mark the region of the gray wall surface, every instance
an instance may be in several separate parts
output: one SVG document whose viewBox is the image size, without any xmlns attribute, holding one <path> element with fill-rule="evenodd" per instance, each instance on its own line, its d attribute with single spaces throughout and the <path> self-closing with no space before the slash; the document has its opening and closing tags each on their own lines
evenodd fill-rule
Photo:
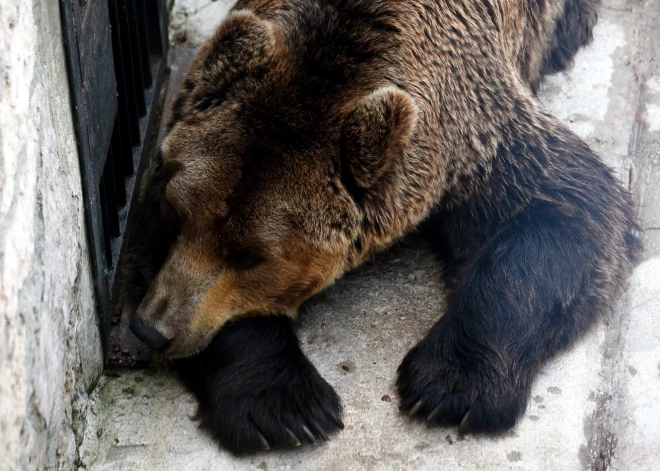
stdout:
<svg viewBox="0 0 660 471">
<path fill-rule="evenodd" d="M 72 121 L 60 22 L 59 2 L 54 0 L 1 0 L 0 5 L 0 470 L 75 469 L 77 458 L 77 446 L 82 438 L 88 391 L 92 389 L 102 371 L 102 356 L 85 230 L 79 166 Z"/>
</svg>

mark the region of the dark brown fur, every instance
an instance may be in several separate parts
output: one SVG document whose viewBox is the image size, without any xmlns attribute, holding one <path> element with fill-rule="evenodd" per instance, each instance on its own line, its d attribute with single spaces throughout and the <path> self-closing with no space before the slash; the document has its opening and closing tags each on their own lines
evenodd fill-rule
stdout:
<svg viewBox="0 0 660 471">
<path fill-rule="evenodd" d="M 566 67 L 579 47 L 590 40 L 597 2 L 590 0 L 487 0 L 483 1 L 379 0 L 241 0 L 213 38 L 201 47 L 184 82 L 162 150 L 163 167 L 170 172 L 159 193 L 176 214 L 178 237 L 140 305 L 139 315 L 173 341 L 169 354 L 183 357 L 204 348 L 225 323 L 247 315 L 294 314 L 300 303 L 433 215 L 428 225 L 443 259 L 451 299 L 447 313 L 400 365 L 398 384 L 403 409 L 441 423 L 461 423 L 461 431 L 497 432 L 511 427 L 524 410 L 531 383 L 544 361 L 576 340 L 620 294 L 639 246 L 633 205 L 608 168 L 583 142 L 543 109 L 534 96 L 542 74 Z M 210 348 L 224 349 L 222 330 Z"/>
</svg>

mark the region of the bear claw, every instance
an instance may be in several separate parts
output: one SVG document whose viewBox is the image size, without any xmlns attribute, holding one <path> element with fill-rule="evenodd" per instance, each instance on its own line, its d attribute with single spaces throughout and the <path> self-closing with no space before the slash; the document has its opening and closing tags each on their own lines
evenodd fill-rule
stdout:
<svg viewBox="0 0 660 471">
<path fill-rule="evenodd" d="M 428 415 L 427 420 L 428 424 L 446 424 L 444 425 L 459 423 L 467 414 L 469 402 L 465 398 L 460 395 L 452 394 L 443 399 L 437 407 Z"/>
<path fill-rule="evenodd" d="M 416 416 L 421 409 L 423 405 L 424 405 L 423 400 L 419 400 L 412 408 L 409 413 L 410 416 L 412 417 Z"/>
<path fill-rule="evenodd" d="M 294 447 L 296 447 L 301 446 L 301 442 L 300 440 L 288 427 L 284 426 L 285 433 L 286 432 L 289 436 L 289 444 Z"/>
<path fill-rule="evenodd" d="M 261 433 L 257 432 L 257 435 L 261 443 L 263 452 L 264 451 L 269 451 L 270 449 L 270 445 L 266 439 Z"/>
<path fill-rule="evenodd" d="M 470 431 L 470 422 L 469 420 L 470 414 L 469 410 L 465 415 L 461 421 L 459 425 L 459 434 L 461 435 L 465 435 L 469 433 Z"/>
<path fill-rule="evenodd" d="M 303 425 L 302 428 L 304 432 L 306 437 L 308 440 L 310 444 L 314 445 L 318 444 L 316 438 L 309 428 L 305 425 Z"/>
</svg>

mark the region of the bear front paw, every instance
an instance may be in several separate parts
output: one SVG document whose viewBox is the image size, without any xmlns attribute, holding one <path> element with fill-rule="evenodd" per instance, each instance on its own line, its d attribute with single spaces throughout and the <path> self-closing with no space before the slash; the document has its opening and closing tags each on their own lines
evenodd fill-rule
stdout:
<svg viewBox="0 0 660 471">
<path fill-rule="evenodd" d="M 524 412 L 529 392 L 527 378 L 516 375 L 502 361 L 494 351 L 483 348 L 473 350 L 453 348 L 445 344 L 451 336 L 436 336 L 431 333 L 408 353 L 398 369 L 397 387 L 401 400 L 400 409 L 414 417 L 422 417 L 431 425 L 459 425 L 459 434 L 480 433 L 498 434 L 511 429 Z"/>
<path fill-rule="evenodd" d="M 200 402 L 199 417 L 202 427 L 208 430 L 224 447 L 237 455 L 277 448 L 295 447 L 307 442 L 313 444 L 327 440 L 331 434 L 343 428 L 341 417 L 342 410 L 340 400 L 334 390 L 322 377 L 301 351 L 290 319 L 279 317 L 266 317 L 240 320 L 222 329 L 208 348 L 202 354 L 178 362 L 178 368 L 185 382 L 196 394 Z"/>
</svg>

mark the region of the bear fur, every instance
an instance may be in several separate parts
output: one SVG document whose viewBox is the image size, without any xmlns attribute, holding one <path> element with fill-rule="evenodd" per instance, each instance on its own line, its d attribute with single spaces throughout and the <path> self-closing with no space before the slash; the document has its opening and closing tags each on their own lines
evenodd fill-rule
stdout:
<svg viewBox="0 0 660 471">
<path fill-rule="evenodd" d="M 499 433 L 510 429 L 524 412 L 534 377 L 545 362 L 580 338 L 612 304 L 622 290 L 640 247 L 635 209 L 630 197 L 595 152 L 545 110 L 534 96 L 543 74 L 567 67 L 578 48 L 589 41 L 596 18 L 596 0 L 240 0 L 214 36 L 200 48 L 183 83 L 148 190 L 129 235 L 129 254 L 122 273 L 123 302 L 137 308 L 134 332 L 154 345 L 165 345 L 181 369 L 184 381 L 199 396 L 201 421 L 226 448 L 239 453 L 319 441 L 342 427 L 340 400 L 300 350 L 292 321 L 300 303 L 415 228 L 425 227 L 439 255 L 448 292 L 448 309 L 421 341 L 403 358 L 396 381 L 402 410 L 438 425 L 458 424 L 461 433 Z"/>
</svg>

